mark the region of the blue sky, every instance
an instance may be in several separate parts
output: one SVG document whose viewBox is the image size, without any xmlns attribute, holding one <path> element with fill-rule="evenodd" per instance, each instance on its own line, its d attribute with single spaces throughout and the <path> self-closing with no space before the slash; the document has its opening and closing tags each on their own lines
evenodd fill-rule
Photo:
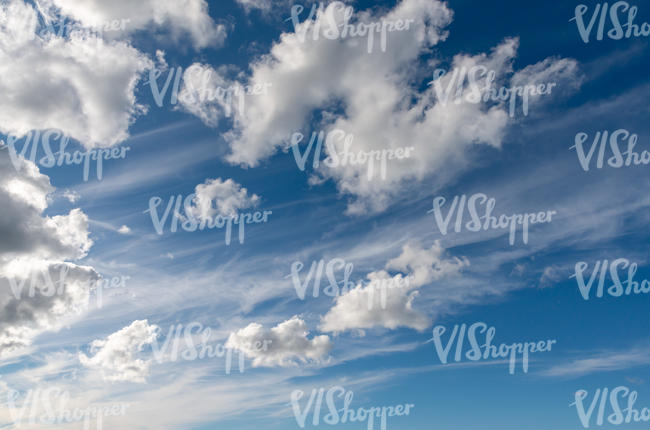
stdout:
<svg viewBox="0 0 650 430">
<path fill-rule="evenodd" d="M 557 4 L 505 1 L 498 4 L 425 0 L 348 2 L 354 23 L 412 19 L 412 29 L 388 33 L 386 49 L 366 52 L 366 38 L 297 38 L 291 20 L 293 0 L 147 1 L 136 7 L 124 1 L 6 0 L 0 8 L 0 86 L 0 134 L 20 152 L 29 133 L 56 129 L 70 138 L 69 152 L 129 147 L 124 158 L 104 161 L 103 178 L 84 181 L 81 165 L 47 167 L 28 160 L 10 161 L 11 145 L 0 151 L 0 197 L 6 212 L 0 243 L 0 309 L 0 372 L 3 389 L 27 393 L 55 387 L 68 394 L 76 406 L 130 404 L 124 415 L 104 418 L 110 429 L 300 429 L 292 409 L 292 391 L 303 390 L 302 409 L 313 389 L 341 386 L 354 393 L 351 408 L 415 404 L 409 416 L 388 418 L 388 428 L 584 429 L 574 403 L 577 390 L 587 390 L 586 409 L 596 389 L 624 386 L 639 393 L 635 408 L 650 407 L 647 294 L 595 297 L 583 300 L 574 274 L 577 262 L 587 262 L 587 280 L 597 261 L 624 259 L 639 266 L 634 280 L 650 279 L 647 252 L 647 165 L 595 168 L 598 148 L 588 172 L 582 168 L 574 146 L 577 134 L 586 133 L 586 152 L 599 132 L 637 134 L 636 153 L 649 150 L 647 37 L 596 40 L 597 22 L 589 43 L 582 41 L 575 18 L 577 3 Z M 478 322 L 496 328 L 495 344 L 555 340 L 551 351 L 531 354 L 528 372 L 509 373 L 507 359 L 442 364 L 431 339 L 434 326 L 445 325 L 444 345 L 454 326 Z M 480 194 L 495 200 L 494 216 L 555 211 L 552 221 L 531 225 L 526 244 L 519 228 L 512 246 L 505 228 L 441 233 L 432 211 L 434 198 L 445 197 L 444 216 L 455 196 Z M 497 88 L 553 82 L 551 94 L 531 97 L 527 116 L 520 103 L 510 116 L 507 103 L 442 102 L 431 81 L 435 69 L 446 69 L 442 84 L 464 66 L 495 71 Z M 310 155 L 302 172 L 288 143 L 295 133 L 303 133 L 302 154 L 313 132 L 337 130 L 354 137 L 352 149 L 365 151 L 413 147 L 412 157 L 387 161 L 386 178 L 367 179 L 365 166 L 328 166 L 323 163 L 331 148 L 324 144 L 321 164 L 314 169 Z M 175 195 L 192 200 L 180 221 L 270 210 L 269 221 L 246 225 L 243 244 L 235 232 L 227 245 L 223 228 L 157 233 L 149 210 L 151 198 L 160 197 L 159 216 Z M 171 327 L 194 323 L 209 328 L 210 344 L 224 344 L 245 358 L 245 371 L 224 372 L 224 359 L 157 360 L 154 347 L 163 344 Z M 342 295 L 299 298 L 292 279 L 292 263 L 302 262 L 301 283 L 314 261 L 351 263 L 354 290 Z M 158 107 L 148 79 L 158 69 L 158 87 L 177 66 L 183 70 L 179 93 L 269 83 L 267 93 L 246 96 L 243 109 L 229 111 L 223 101 L 192 97 L 172 105 L 170 89 Z M 65 289 L 52 296 L 14 297 L 11 286 L 46 270 L 55 274 L 62 265 L 70 269 Z M 370 280 L 408 276 L 412 284 L 388 294 L 387 306 L 364 307 Z M 81 422 L 19 423 L 3 395 L 1 421 L 8 428 L 82 428 Z M 118 295 L 105 294 L 100 307 L 87 288 L 98 278 L 125 279 Z M 82 36 L 38 32 L 64 20 L 88 31 Z M 635 0 L 637 25 L 650 21 L 650 3 Z M 97 27 L 116 19 L 130 20 L 116 32 L 97 33 Z M 338 24 L 343 3 L 324 3 Z M 251 341 L 271 339 L 269 350 L 251 350 Z M 587 23 L 598 2 L 585 1 Z M 345 429 L 368 428 L 359 422 L 335 425 Z M 597 427 L 595 413 L 589 427 L 618 428 L 607 421 Z M 310 412 L 305 428 L 331 427 L 311 424 Z M 622 423 L 633 430 L 645 423 Z"/>
</svg>

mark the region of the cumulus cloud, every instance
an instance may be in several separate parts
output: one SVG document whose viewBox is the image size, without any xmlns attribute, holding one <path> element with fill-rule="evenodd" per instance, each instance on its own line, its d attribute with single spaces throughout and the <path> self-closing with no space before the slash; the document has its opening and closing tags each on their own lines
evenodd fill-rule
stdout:
<svg viewBox="0 0 650 430">
<path fill-rule="evenodd" d="M 227 32 L 224 25 L 215 23 L 208 13 L 208 3 L 204 0 L 143 0 L 139 1 L 125 0 L 113 0 L 109 2 L 101 0 L 47 0 L 42 3 L 48 6 L 55 6 L 62 13 L 80 22 L 83 26 L 101 29 L 116 20 L 120 21 L 125 20 L 125 26 L 119 30 L 126 34 L 152 27 L 159 31 L 170 33 L 173 38 L 178 39 L 187 35 L 196 49 L 204 48 L 208 46 L 221 46 L 226 38 Z"/>
<path fill-rule="evenodd" d="M 399 327 L 408 327 L 421 331 L 426 329 L 430 324 L 429 318 L 421 312 L 413 308 L 413 302 L 418 295 L 419 291 L 414 291 L 412 285 L 394 286 L 404 283 L 400 274 L 392 278 L 386 271 L 377 271 L 366 275 L 371 282 L 366 285 L 361 283 L 351 290 L 335 299 L 335 304 L 323 317 L 319 329 L 324 332 L 339 332 L 355 329 L 367 329 L 375 327 L 384 327 L 390 329 L 395 329 Z"/>
<path fill-rule="evenodd" d="M 43 33 L 35 10 L 21 0 L 10 0 L 0 5 L 0 92 L 4 95 L 0 100 L 0 132 L 22 137 L 32 130 L 56 129 L 90 147 L 114 145 L 128 138 L 128 127 L 137 115 L 144 111 L 144 107 L 136 103 L 134 89 L 143 71 L 150 67 L 152 63 L 147 57 L 125 42 L 106 41 L 94 34 L 84 34 L 73 37 L 60 36 L 51 32 Z"/>
<path fill-rule="evenodd" d="M 329 166 L 322 162 L 312 178 L 312 184 L 332 178 L 341 193 L 351 196 L 347 211 L 352 214 L 383 210 L 407 182 L 431 177 L 435 187 L 441 186 L 467 167 L 469 149 L 477 143 L 499 148 L 509 122 L 508 103 L 442 103 L 433 84 L 422 90 L 420 84 L 428 77 L 431 81 L 436 62 L 430 61 L 431 71 L 425 76 L 414 64 L 448 36 L 444 29 L 451 21 L 452 13 L 443 1 L 403 0 L 393 9 L 383 14 L 364 11 L 356 12 L 351 21 L 365 23 L 413 19 L 408 30 L 388 33 L 386 52 L 380 52 L 380 36 L 375 37 L 373 53 L 367 53 L 367 37 L 328 40 L 329 20 L 341 25 L 345 20 L 342 3 L 332 2 L 323 13 L 308 21 L 306 8 L 295 31 L 282 34 L 269 53 L 251 64 L 251 82 L 274 82 L 270 92 L 248 101 L 243 114 L 237 113 L 234 129 L 226 135 L 231 151 L 227 158 L 231 163 L 254 166 L 280 149 L 286 149 L 292 133 L 312 127 L 315 111 L 326 111 L 317 127 L 327 131 L 342 129 L 352 137 L 352 152 L 414 147 L 411 158 L 390 161 L 385 180 L 368 179 L 366 164 Z M 450 68 L 482 66 L 495 72 L 499 84 L 508 86 L 525 78 L 553 77 L 559 85 L 572 80 L 577 67 L 574 60 L 548 59 L 513 75 L 512 64 L 517 53 L 517 39 L 508 39 L 488 53 L 473 55 L 460 54 L 454 57 Z M 325 155 L 342 154 L 347 139 L 339 139 L 324 147 Z M 460 91 L 464 97 L 472 90 L 465 84 Z M 315 26 L 320 29 L 316 40 L 312 36 Z M 441 78 L 446 85 L 451 73 Z"/>
<path fill-rule="evenodd" d="M 419 294 L 418 288 L 430 283 L 459 273 L 461 269 L 469 264 L 468 259 L 446 258 L 445 251 L 437 240 L 430 249 L 425 249 L 415 243 L 405 245 L 400 255 L 386 264 L 386 268 L 399 270 L 410 274 L 406 278 L 401 274 L 391 276 L 385 269 L 367 274 L 369 284 L 360 283 L 348 292 L 336 297 L 334 306 L 323 316 L 319 329 L 325 332 L 341 332 L 347 330 L 381 327 L 392 329 L 407 327 L 422 331 L 430 326 L 430 317 L 413 308 L 413 302 Z"/>
<path fill-rule="evenodd" d="M 462 259 L 457 257 L 446 258 L 446 251 L 441 245 L 440 240 L 436 240 L 432 246 L 428 249 L 422 248 L 420 244 L 416 242 L 410 242 L 403 246 L 401 254 L 387 263 L 385 268 L 398 270 L 404 273 L 411 273 L 413 278 L 412 285 L 415 287 L 419 287 L 440 279 L 443 277 L 459 273 L 462 268 L 470 265 L 469 260 L 464 257 Z"/>
<path fill-rule="evenodd" d="M 226 216 L 235 216 L 240 210 L 255 206 L 260 202 L 260 197 L 255 194 L 249 195 L 248 190 L 231 179 L 224 180 L 219 178 L 215 179 L 208 179 L 202 184 L 196 185 L 193 211 L 199 219 L 211 219 L 217 215 Z"/>
<path fill-rule="evenodd" d="M 243 87 L 236 82 L 227 78 L 224 70 L 218 71 L 209 66 L 198 63 L 194 63 L 186 69 L 183 75 L 182 84 L 178 96 L 179 103 L 185 110 L 201 119 L 207 126 L 216 127 L 223 117 L 231 117 L 233 109 L 238 108 L 241 98 L 245 96 Z"/>
<path fill-rule="evenodd" d="M 297 363 L 320 362 L 325 358 L 332 346 L 330 339 L 327 335 L 315 336 L 311 339 L 307 338 L 309 334 L 305 321 L 296 316 L 267 330 L 261 324 L 252 323 L 229 336 L 226 347 L 240 351 L 253 360 L 251 364 L 255 367 L 274 367 L 279 366 L 284 367 L 297 365 Z M 266 350 L 258 345 L 267 345 Z"/>
<path fill-rule="evenodd" d="M 0 220 L 0 318 L 0 356 L 31 344 L 36 336 L 44 332 L 60 330 L 67 318 L 78 314 L 88 307 L 91 284 L 100 277 L 91 267 L 79 266 L 67 261 L 84 257 L 93 243 L 89 238 L 87 216 L 79 209 L 72 210 L 67 215 L 43 216 L 43 211 L 48 207 L 48 195 L 54 191 L 47 176 L 43 175 L 33 163 L 18 158 L 13 166 L 5 151 L 0 151 L 0 204 L 3 209 L 3 216 Z"/>
<path fill-rule="evenodd" d="M 78 354 L 80 361 L 85 367 L 100 369 L 104 380 L 113 382 L 122 381 L 141 383 L 146 382 L 151 361 L 139 359 L 134 356 L 146 345 L 153 343 L 156 339 L 158 326 L 149 324 L 147 320 L 136 320 L 129 325 L 101 340 L 94 340 L 91 344 L 91 352 L 95 356 L 89 357 L 82 353 Z"/>
<path fill-rule="evenodd" d="M 127 235 L 131 233 L 131 229 L 127 226 L 126 225 L 122 225 L 117 231 L 118 233 L 123 235 Z"/>
</svg>

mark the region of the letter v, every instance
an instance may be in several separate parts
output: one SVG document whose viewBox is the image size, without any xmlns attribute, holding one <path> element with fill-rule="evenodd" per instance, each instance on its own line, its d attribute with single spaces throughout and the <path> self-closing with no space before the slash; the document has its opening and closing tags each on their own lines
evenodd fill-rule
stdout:
<svg viewBox="0 0 650 430">
<path fill-rule="evenodd" d="M 317 393 L 316 389 L 312 389 L 312 393 L 304 411 L 301 414 L 300 407 L 298 401 L 304 396 L 304 392 L 300 390 L 296 390 L 292 392 L 291 397 L 291 401 L 294 414 L 296 420 L 300 428 L 304 428 L 307 415 L 309 411 L 312 407 Z"/>
</svg>

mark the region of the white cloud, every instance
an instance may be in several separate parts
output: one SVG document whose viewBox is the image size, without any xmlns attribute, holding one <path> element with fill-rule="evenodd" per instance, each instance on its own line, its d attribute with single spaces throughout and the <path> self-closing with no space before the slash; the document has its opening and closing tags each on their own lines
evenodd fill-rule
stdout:
<svg viewBox="0 0 650 430">
<path fill-rule="evenodd" d="M 269 11 L 272 5 L 271 0 L 236 0 L 238 4 L 242 6 L 248 13 L 252 10 L 256 9 L 264 11 Z M 287 2 L 279 2 L 280 6 L 285 6 Z"/>
<path fill-rule="evenodd" d="M 32 130 L 57 129 L 88 147 L 115 145 L 128 137 L 128 127 L 138 113 L 143 112 L 144 108 L 136 103 L 134 90 L 141 73 L 153 64 L 148 58 L 125 42 L 108 42 L 94 35 L 66 38 L 50 33 L 40 35 L 36 11 L 21 0 L 11 0 L 0 5 L 0 91 L 3 95 L 0 101 L 0 133 L 23 136 Z"/>
<path fill-rule="evenodd" d="M 240 210 L 255 206 L 260 202 L 260 197 L 255 194 L 249 196 L 247 189 L 230 179 L 224 181 L 220 178 L 215 179 L 208 179 L 202 184 L 197 185 L 195 189 L 194 210 L 200 219 L 207 219 L 212 218 L 217 215 L 226 216 L 236 215 Z"/>
<path fill-rule="evenodd" d="M 126 327 L 110 335 L 106 339 L 93 341 L 91 345 L 91 353 L 95 353 L 94 357 L 89 357 L 82 353 L 79 354 L 80 362 L 87 367 L 100 369 L 104 380 L 113 382 L 122 381 L 145 383 L 148 375 L 151 360 L 136 359 L 133 355 L 142 350 L 145 345 L 153 343 L 156 339 L 158 326 L 154 325 L 149 325 L 147 320 L 136 320 Z"/>
<path fill-rule="evenodd" d="M 366 38 L 328 40 L 325 36 L 328 14 L 332 13 L 338 23 L 342 22 L 342 11 L 334 12 L 337 4 L 330 4 L 326 13 L 317 18 L 320 22 L 320 37 L 314 41 L 310 30 L 302 42 L 296 33 L 284 33 L 268 54 L 251 65 L 251 82 L 273 82 L 271 91 L 247 102 L 245 113 L 237 115 L 234 129 L 226 135 L 232 152 L 227 158 L 231 163 L 253 166 L 286 146 L 292 133 L 307 128 L 314 111 L 326 110 L 321 127 L 327 130 L 340 129 L 353 136 L 352 151 L 408 147 L 414 147 L 412 158 L 390 161 L 385 180 L 368 180 L 366 165 L 328 167 L 322 163 L 311 183 L 331 178 L 336 181 L 340 192 L 353 197 L 348 206 L 349 214 L 383 210 L 407 182 L 432 177 L 434 188 L 441 186 L 467 166 L 466 152 L 475 144 L 484 144 L 499 148 L 509 122 L 506 103 L 488 106 L 480 103 L 441 103 L 436 97 L 434 85 L 421 92 L 417 87 L 421 81 L 433 78 L 434 62 L 430 62 L 430 72 L 423 76 L 422 69 L 413 67 L 420 57 L 447 37 L 443 29 L 451 22 L 452 13 L 442 1 L 404 0 L 383 16 L 364 11 L 354 14 L 358 20 L 366 23 L 381 20 L 413 19 L 410 30 L 388 33 L 387 52 L 380 52 L 377 36 L 373 53 L 367 53 Z M 488 54 L 457 55 L 450 67 L 483 66 L 495 71 L 503 84 L 507 84 L 518 45 L 516 40 L 509 38 Z M 548 60 L 514 76 L 553 76 L 571 80 L 576 67 L 574 60 Z M 343 140 L 334 143 L 335 152 L 340 153 L 345 145 Z M 307 30 L 313 21 L 298 25 L 298 32 Z M 471 91 L 466 84 L 463 95 Z M 323 151 L 330 155 L 330 147 Z"/>
<path fill-rule="evenodd" d="M 0 318 L 0 354 L 6 354 L 31 344 L 35 337 L 44 332 L 59 330 L 68 318 L 80 313 L 87 308 L 91 283 L 100 277 L 91 267 L 80 266 L 65 261 L 83 258 L 93 244 L 89 237 L 87 216 L 80 209 L 74 209 L 66 215 L 46 216 L 41 215 L 48 205 L 48 195 L 54 191 L 47 176 L 43 175 L 33 163 L 20 159 L 16 160 L 15 168 L 5 151 L 0 151 L 0 204 L 3 208 L 3 216 L 0 220 Z"/>
<path fill-rule="evenodd" d="M 71 203 L 75 203 L 81 198 L 80 194 L 73 190 L 65 190 L 62 195 L 65 198 Z"/>
<path fill-rule="evenodd" d="M 564 377 L 575 378 L 590 374 L 629 369 L 650 364 L 650 348 L 646 347 L 638 347 L 623 351 L 611 351 L 599 353 L 595 356 L 587 358 L 579 359 L 569 362 L 555 365 L 542 373 L 546 376 L 557 377 Z"/>
<path fill-rule="evenodd" d="M 555 266 L 549 266 L 545 267 L 543 271 L 539 281 L 541 287 L 548 287 L 554 285 L 562 279 L 559 268 Z"/>
<path fill-rule="evenodd" d="M 198 63 L 194 63 L 186 69 L 183 75 L 182 86 L 178 95 L 178 101 L 185 110 L 201 119 L 207 126 L 216 127 L 221 119 L 232 115 L 232 109 L 238 108 L 239 98 L 244 96 L 243 92 L 244 88 L 239 84 L 225 77 L 225 70 L 217 71 L 209 66 Z"/>
<path fill-rule="evenodd" d="M 295 316 L 268 330 L 258 323 L 252 323 L 229 336 L 226 347 L 241 351 L 248 357 L 252 359 L 254 367 L 271 367 L 280 366 L 284 367 L 296 365 L 296 360 L 304 363 L 322 361 L 331 349 L 332 345 L 329 337 L 325 335 L 316 336 L 308 340 L 309 333 L 305 321 Z M 265 351 L 263 346 L 266 341 L 267 347 Z"/>
<path fill-rule="evenodd" d="M 438 280 L 446 276 L 458 274 L 463 267 L 467 267 L 470 264 L 468 259 L 455 257 L 451 258 L 445 258 L 446 251 L 442 246 L 439 240 L 436 240 L 432 246 L 428 250 L 421 247 L 420 244 L 412 242 L 404 245 L 402 252 L 399 256 L 389 261 L 386 265 L 386 269 L 393 269 L 401 271 L 405 273 L 411 272 L 413 277 L 412 285 L 416 287 L 422 286 Z"/>
<path fill-rule="evenodd" d="M 359 284 L 348 292 L 335 298 L 335 304 L 323 317 L 319 329 L 324 332 L 339 332 L 356 329 L 367 329 L 375 327 L 384 327 L 390 329 L 395 329 L 399 327 L 407 327 L 422 331 L 430 325 L 430 319 L 420 311 L 413 309 L 413 302 L 420 292 L 413 290 L 413 286 L 385 288 L 380 287 L 382 281 L 388 284 L 391 280 L 394 284 L 401 280 L 401 275 L 391 276 L 385 271 L 378 271 L 366 275 L 371 282 L 367 285 Z"/>
<path fill-rule="evenodd" d="M 384 327 L 390 329 L 401 327 L 408 327 L 420 331 L 425 330 L 430 324 L 430 318 L 420 311 L 413 308 L 413 302 L 420 293 L 416 289 L 444 277 L 458 274 L 462 268 L 469 265 L 467 259 L 452 258 L 446 259 L 444 250 L 437 240 L 430 249 L 424 249 L 417 244 L 413 243 L 404 246 L 400 255 L 386 264 L 386 268 L 399 270 L 409 274 L 408 283 L 403 282 L 404 277 L 400 274 L 392 276 L 384 270 L 369 273 L 367 277 L 370 281 L 367 285 L 359 284 L 348 292 L 336 297 L 335 304 L 323 317 L 319 329 L 325 332 L 339 332 L 356 329 L 369 329 L 375 327 Z"/>
<path fill-rule="evenodd" d="M 121 234 L 126 235 L 131 233 L 131 229 L 127 226 L 125 225 L 123 225 L 116 231 Z"/>
<path fill-rule="evenodd" d="M 319 3 L 320 0 L 235 0 L 248 13 L 254 10 L 260 11 L 265 17 L 273 16 L 278 18 L 283 17 L 290 16 L 291 12 L 290 6 L 295 5 L 298 7 L 303 7 L 303 13 L 308 14 L 312 4 Z M 344 0 L 350 3 L 356 0 Z"/>
<path fill-rule="evenodd" d="M 75 19 L 85 26 L 100 29 L 116 20 L 120 21 L 126 20 L 122 32 L 127 34 L 135 31 L 147 29 L 153 26 L 159 31 L 170 33 L 173 38 L 178 40 L 185 35 L 190 36 L 193 46 L 197 49 L 213 46 L 221 46 L 226 38 L 227 33 L 224 25 L 217 25 L 210 16 L 208 12 L 208 3 L 204 0 L 113 0 L 109 2 L 101 0 L 50 0 L 44 3 L 52 4 L 59 8 L 60 12 Z"/>
</svg>

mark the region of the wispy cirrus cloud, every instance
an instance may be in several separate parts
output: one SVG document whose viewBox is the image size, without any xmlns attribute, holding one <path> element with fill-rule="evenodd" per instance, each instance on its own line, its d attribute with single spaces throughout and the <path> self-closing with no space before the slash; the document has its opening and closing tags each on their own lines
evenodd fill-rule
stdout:
<svg viewBox="0 0 650 430">
<path fill-rule="evenodd" d="M 596 353 L 589 357 L 577 359 L 553 366 L 541 373 L 543 376 L 565 378 L 578 378 L 596 373 L 609 372 L 624 370 L 650 365 L 650 347 L 637 347 L 626 350 L 620 351 L 605 351 Z"/>
</svg>

